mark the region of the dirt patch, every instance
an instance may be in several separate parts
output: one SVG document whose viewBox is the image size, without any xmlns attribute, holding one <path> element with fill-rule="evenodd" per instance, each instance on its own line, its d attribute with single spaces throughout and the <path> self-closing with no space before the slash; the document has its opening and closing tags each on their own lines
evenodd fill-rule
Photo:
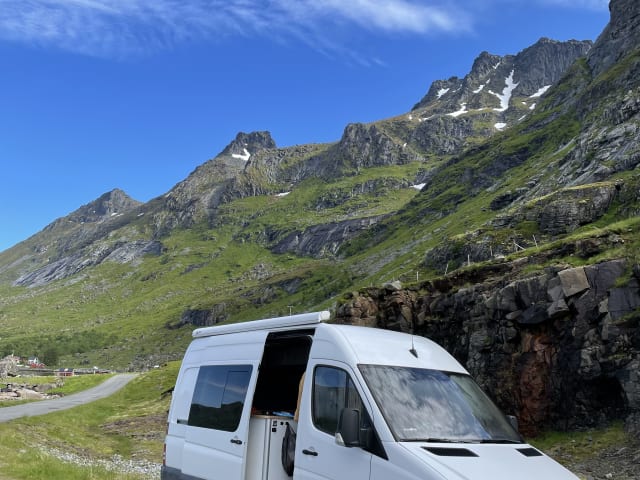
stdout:
<svg viewBox="0 0 640 480">
<path fill-rule="evenodd" d="M 572 452 L 575 447 L 571 444 L 557 446 L 545 452 L 564 465 L 581 478 L 585 480 L 640 480 L 640 441 L 631 440 L 628 444 L 620 444 L 611 446 L 599 451 L 595 451 L 593 455 L 585 459 L 577 459 Z"/>
<path fill-rule="evenodd" d="M 153 415 L 142 417 L 136 417 L 121 419 L 111 422 L 102 425 L 102 429 L 106 432 L 125 436 L 141 440 L 158 441 L 162 442 L 165 436 L 167 420 L 166 414 L 160 415 Z"/>
</svg>

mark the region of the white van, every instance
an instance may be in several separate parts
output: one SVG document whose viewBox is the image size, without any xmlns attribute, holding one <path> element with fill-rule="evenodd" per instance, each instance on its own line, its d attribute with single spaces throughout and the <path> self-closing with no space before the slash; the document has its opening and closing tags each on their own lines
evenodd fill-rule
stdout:
<svg viewBox="0 0 640 480">
<path fill-rule="evenodd" d="M 462 366 L 442 348 L 426 338 L 374 328 L 327 324 L 329 311 L 196 329 L 178 375 L 169 414 L 161 479 L 268 480 L 289 480 L 283 464 L 283 440 L 288 429 L 297 431 L 292 479 L 375 480 L 528 480 L 577 480 L 576 476 L 539 451 L 524 442 L 511 423 L 484 394 Z M 293 418 L 299 406 L 299 418 Z"/>
</svg>

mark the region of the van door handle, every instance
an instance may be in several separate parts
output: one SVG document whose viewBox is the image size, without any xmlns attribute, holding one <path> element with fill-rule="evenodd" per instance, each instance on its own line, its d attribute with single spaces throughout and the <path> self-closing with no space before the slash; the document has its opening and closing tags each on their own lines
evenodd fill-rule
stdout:
<svg viewBox="0 0 640 480">
<path fill-rule="evenodd" d="M 312 449 L 303 449 L 302 452 L 303 454 L 308 455 L 314 456 L 318 456 L 318 452 Z"/>
<path fill-rule="evenodd" d="M 240 445 L 242 444 L 242 441 L 236 437 L 237 438 L 232 438 L 230 441 L 230 442 L 235 444 Z"/>
</svg>

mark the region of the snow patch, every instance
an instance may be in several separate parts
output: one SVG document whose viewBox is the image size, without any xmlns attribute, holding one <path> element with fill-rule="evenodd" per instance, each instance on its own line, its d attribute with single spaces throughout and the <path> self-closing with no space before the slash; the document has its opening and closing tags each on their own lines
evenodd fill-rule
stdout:
<svg viewBox="0 0 640 480">
<path fill-rule="evenodd" d="M 535 93 L 528 98 L 537 98 L 542 96 L 551 86 L 552 85 L 548 85 L 541 88 Z"/>
<path fill-rule="evenodd" d="M 460 110 L 456 111 L 457 112 L 448 113 L 447 115 L 454 117 L 457 117 L 465 113 L 467 113 L 466 106 L 467 105 L 466 102 L 460 104 Z"/>
<path fill-rule="evenodd" d="M 290 194 L 292 192 L 283 192 L 276 194 L 276 197 L 284 197 Z"/>
<path fill-rule="evenodd" d="M 502 131 L 505 127 L 506 129 L 507 124 L 506 123 L 498 122 L 499 123 L 495 123 L 494 126 L 497 130 Z"/>
<path fill-rule="evenodd" d="M 494 71 L 495 70 L 501 65 L 501 61 L 498 62 L 498 63 L 493 66 Z"/>
<path fill-rule="evenodd" d="M 414 120 L 413 119 L 413 115 L 408 115 L 409 122 L 410 121 Z"/>
<path fill-rule="evenodd" d="M 412 188 L 413 188 L 419 191 L 426 185 L 426 183 L 422 183 L 420 184 L 412 185 L 411 189 Z"/>
<path fill-rule="evenodd" d="M 437 98 L 439 99 L 448 92 L 449 92 L 450 88 L 441 88 L 437 93 Z"/>
<path fill-rule="evenodd" d="M 479 93 L 484 89 L 485 85 L 486 84 L 481 84 L 483 85 L 480 85 L 477 89 L 473 90 L 474 95 L 475 94 Z"/>
<path fill-rule="evenodd" d="M 502 92 L 502 95 L 489 90 L 489 94 L 490 93 L 497 97 L 500 101 L 500 108 L 494 108 L 495 112 L 496 111 L 502 112 L 508 110 L 509 104 L 513 91 L 519 84 L 513 81 L 514 71 L 513 69 L 505 80 L 505 87 Z"/>
<path fill-rule="evenodd" d="M 536 107 L 536 103 L 533 103 L 529 108 L 529 110 L 534 110 Z"/>
<path fill-rule="evenodd" d="M 251 155 L 249 151 L 245 148 L 243 150 L 243 154 L 232 154 L 232 157 L 238 159 L 245 161 L 248 161 Z"/>
<path fill-rule="evenodd" d="M 519 122 L 525 119 L 526 117 L 526 115 L 521 116 L 518 120 Z"/>
</svg>

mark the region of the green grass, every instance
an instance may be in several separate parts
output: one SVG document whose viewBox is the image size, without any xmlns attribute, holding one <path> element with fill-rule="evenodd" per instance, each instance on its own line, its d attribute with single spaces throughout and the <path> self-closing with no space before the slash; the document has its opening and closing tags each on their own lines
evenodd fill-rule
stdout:
<svg viewBox="0 0 640 480">
<path fill-rule="evenodd" d="M 51 390 L 46 393 L 53 394 L 69 395 L 92 388 L 102 383 L 113 376 L 113 374 L 96 374 L 92 375 L 78 375 L 71 377 L 63 377 L 63 386 Z"/>
<path fill-rule="evenodd" d="M 621 422 L 617 422 L 605 428 L 592 429 L 576 432 L 557 432 L 553 431 L 544 433 L 538 437 L 529 441 L 533 445 L 553 457 L 556 457 L 561 462 L 563 457 L 570 457 L 572 461 L 579 462 L 586 460 L 593 457 L 595 453 L 602 452 L 610 448 L 626 445 L 629 441 L 628 437 L 624 430 Z"/>
<path fill-rule="evenodd" d="M 77 456 L 93 460 L 108 459 L 118 455 L 125 459 L 141 459 L 161 464 L 162 446 L 170 395 L 162 396 L 164 392 L 174 385 L 179 363 L 172 363 L 139 376 L 112 397 L 64 411 L 41 416 L 24 418 L 0 425 L 0 475 L 12 480 L 43 479 L 51 480 L 84 479 L 137 479 L 141 475 L 126 475 L 120 472 L 111 472 L 94 462 L 93 466 L 83 467 L 57 459 L 47 452 L 70 452 Z"/>
</svg>

